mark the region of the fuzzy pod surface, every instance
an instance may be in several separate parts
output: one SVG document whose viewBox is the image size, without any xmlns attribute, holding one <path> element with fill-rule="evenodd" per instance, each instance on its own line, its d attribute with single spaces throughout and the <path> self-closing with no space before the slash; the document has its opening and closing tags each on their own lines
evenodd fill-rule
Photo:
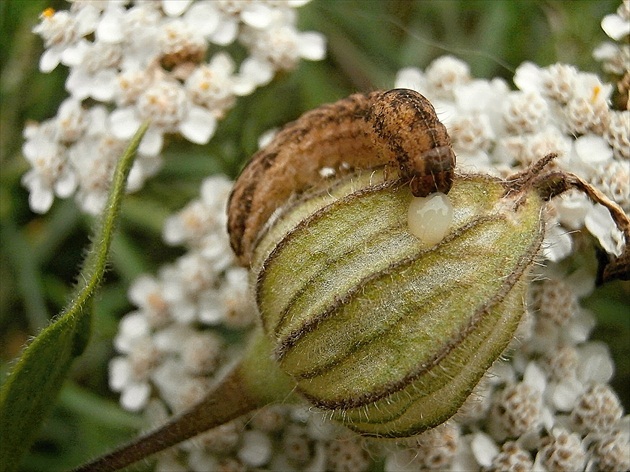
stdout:
<svg viewBox="0 0 630 472">
<path fill-rule="evenodd" d="M 453 207 L 452 221 L 445 236 L 436 244 L 426 244 L 409 232 L 407 218 L 412 196 L 408 186 L 374 171 L 343 179 L 324 191 L 305 196 L 279 216 L 259 239 L 252 263 L 252 274 L 263 327 L 272 344 L 279 367 L 293 378 L 301 395 L 354 430 L 368 436 L 393 437 L 410 436 L 440 424 L 456 413 L 485 373 L 510 343 L 525 311 L 528 274 L 538 254 L 543 238 L 543 200 L 533 191 L 506 192 L 505 181 L 482 175 L 459 175 L 448 196 Z"/>
</svg>

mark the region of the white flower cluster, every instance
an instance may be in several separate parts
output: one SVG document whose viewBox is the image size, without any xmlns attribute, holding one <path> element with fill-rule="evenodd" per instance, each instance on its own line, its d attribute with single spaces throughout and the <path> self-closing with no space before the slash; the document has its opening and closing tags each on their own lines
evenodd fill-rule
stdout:
<svg viewBox="0 0 630 472">
<path fill-rule="evenodd" d="M 60 107 L 55 117 L 40 124 L 30 124 L 25 128 L 23 153 L 32 168 L 22 178 L 30 193 L 29 203 L 32 210 L 39 213 L 47 213 L 55 197 L 66 198 L 76 193 L 77 202 L 83 211 L 96 215 L 103 207 L 112 170 L 126 142 L 144 121 L 151 120 L 151 125 L 140 145 L 138 159 L 132 171 L 129 184 L 130 191 L 139 189 L 145 180 L 160 169 L 164 134 L 179 134 L 193 143 L 206 144 L 214 134 L 217 123 L 234 104 L 237 97 L 247 95 L 271 81 L 276 71 L 294 68 L 300 59 L 321 60 L 325 52 L 324 38 L 315 32 L 299 32 L 296 28 L 295 9 L 310 0 L 209 1 L 173 0 L 131 2 L 127 0 L 103 2 L 74 0 L 69 11 L 45 10 L 34 30 L 44 41 L 46 49 L 40 60 L 40 70 L 50 72 L 61 63 L 71 69 L 65 85 L 70 96 Z M 239 65 L 223 48 L 235 42 L 239 42 L 248 55 Z M 97 104 L 88 108 L 87 101 Z"/>
<path fill-rule="evenodd" d="M 110 385 L 113 390 L 121 392 L 121 403 L 126 409 L 139 410 L 145 406 L 154 386 L 171 409 L 179 410 L 181 405 L 189 405 L 208 389 L 209 381 L 228 357 L 222 337 L 210 328 L 218 326 L 237 332 L 252 325 L 257 313 L 249 292 L 246 268 L 237 267 L 226 233 L 226 202 L 233 183 L 219 176 L 206 179 L 201 188 L 201 199 L 192 202 L 180 212 L 165 222 L 164 239 L 171 244 L 185 244 L 189 250 L 173 264 L 163 267 L 157 277 L 146 275 L 139 277 L 130 288 L 129 298 L 139 309 L 123 317 L 114 344 L 121 355 L 113 359 L 110 365 Z"/>
<path fill-rule="evenodd" d="M 630 469 L 630 416 L 625 416 L 617 396 L 608 384 L 615 368 L 605 344 L 589 340 L 596 317 L 580 305 L 582 299 L 594 290 L 594 275 L 586 268 L 568 273 L 560 261 L 592 246 L 593 241 L 584 231 L 569 235 L 567 231 L 587 228 L 607 251 L 617 251 L 621 240 L 608 216 L 576 192 L 551 203 L 550 219 L 563 226 L 549 226 L 545 268 L 540 269 L 531 291 L 528 311 L 507 359 L 498 361 L 455 417 L 439 427 L 407 440 L 384 442 L 357 437 L 312 408 L 275 404 L 208 432 L 159 456 L 156 471 L 205 470 L 372 471 L 377 463 L 388 472 L 427 470 L 622 471 Z M 184 409 L 199 400 L 240 349 L 239 335 L 247 332 L 256 315 L 244 270 L 236 267 L 225 230 L 225 208 L 231 183 L 219 176 L 205 180 L 199 198 L 166 222 L 164 237 L 170 244 L 185 244 L 189 252 L 155 276 L 143 276 L 131 287 L 130 298 L 139 309 L 123 318 L 115 343 L 120 355 L 111 362 L 110 382 L 125 408 L 144 411 L 156 426 L 164 422 L 169 414 Z M 617 201 L 627 212 L 630 208 L 629 112 L 614 110 L 608 104 L 611 86 L 571 66 L 558 64 L 545 68 L 523 63 L 515 75 L 516 92 L 503 81 L 472 79 L 467 64 L 449 56 L 434 61 L 425 71 L 410 68 L 400 71 L 395 86 L 416 89 L 428 97 L 449 129 L 460 166 L 505 175 L 520 170 L 550 151 L 561 155 L 553 165 L 577 173 Z"/>
<path fill-rule="evenodd" d="M 447 127 L 452 138 L 459 168 L 507 175 L 525 168 L 547 154 L 556 152 L 559 157 L 553 162 L 555 167 L 578 175 L 615 200 L 626 212 L 630 212 L 630 110 L 613 110 L 609 103 L 612 85 L 604 83 L 594 74 L 580 72 L 573 66 L 558 64 L 543 68 L 527 62 L 517 68 L 514 81 L 519 90 L 512 91 L 504 81 L 497 79 L 491 81 L 471 78 L 467 64 L 453 57 L 447 56 L 435 60 L 424 73 L 414 67 L 400 70 L 395 86 L 415 89 L 432 101 L 440 118 Z M 570 192 L 553 201 L 555 221 L 550 221 L 545 256 L 550 260 L 559 261 L 572 252 L 572 243 L 569 232 L 586 226 L 607 252 L 619 255 L 623 244 L 623 237 L 605 208 L 592 203 L 580 192 Z M 564 229 L 552 225 L 559 222 Z"/>
</svg>

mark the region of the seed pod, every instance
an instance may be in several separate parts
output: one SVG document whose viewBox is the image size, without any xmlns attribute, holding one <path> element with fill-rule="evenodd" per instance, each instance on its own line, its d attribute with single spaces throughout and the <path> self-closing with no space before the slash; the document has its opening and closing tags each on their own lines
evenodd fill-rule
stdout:
<svg viewBox="0 0 630 472">
<path fill-rule="evenodd" d="M 262 236 L 253 254 L 252 273 L 264 330 L 274 344 L 274 354 L 282 370 L 295 379 L 298 391 L 316 406 L 332 412 L 332 416 L 364 435 L 391 437 L 408 436 L 440 424 L 456 412 L 485 373 L 510 342 L 524 312 L 528 272 L 537 257 L 543 237 L 543 200 L 533 190 L 508 193 L 504 181 L 481 175 L 458 176 L 448 196 L 453 206 L 452 221 L 444 237 L 438 243 L 421 241 L 408 230 L 408 209 L 413 198 L 408 186 L 397 180 L 385 180 L 381 171 L 347 177 L 321 193 L 310 195 L 283 212 L 275 224 Z"/>
</svg>

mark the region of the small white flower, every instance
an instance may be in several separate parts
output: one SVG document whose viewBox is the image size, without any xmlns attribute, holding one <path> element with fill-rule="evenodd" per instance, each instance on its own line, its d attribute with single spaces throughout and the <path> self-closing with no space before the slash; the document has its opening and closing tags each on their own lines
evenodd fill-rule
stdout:
<svg viewBox="0 0 630 472">
<path fill-rule="evenodd" d="M 517 67 L 513 78 L 513 82 L 517 87 L 519 89 L 524 92 L 540 92 L 543 87 L 543 71 L 540 67 L 533 63 L 528 61 L 525 61 Z"/>
<path fill-rule="evenodd" d="M 181 343 L 181 357 L 184 368 L 192 375 L 209 375 L 214 373 L 218 368 L 221 357 L 223 346 L 222 340 L 215 334 L 211 332 L 198 333 L 194 332 Z"/>
<path fill-rule="evenodd" d="M 130 352 L 134 345 L 139 339 L 147 337 L 150 332 L 150 328 L 146 318 L 142 312 L 135 311 L 124 316 L 119 323 L 119 330 L 117 335 L 114 340 L 114 345 L 119 352 L 127 353 Z"/>
<path fill-rule="evenodd" d="M 102 41 L 106 43 L 120 43 L 125 39 L 124 20 L 126 10 L 120 5 L 109 3 L 102 16 L 96 29 L 95 36 L 98 41 Z"/>
<path fill-rule="evenodd" d="M 55 123 L 57 128 L 57 139 L 62 142 L 67 143 L 71 143 L 77 141 L 82 135 L 88 125 L 88 115 L 81 105 L 80 101 L 70 98 L 63 101 L 58 110 Z"/>
<path fill-rule="evenodd" d="M 155 7 L 156 2 L 140 2 L 135 5 L 126 11 L 123 20 L 123 43 L 122 41 L 123 54 L 120 66 L 121 71 L 139 71 L 147 69 L 154 65 L 159 55 L 159 43 L 158 38 L 164 23 L 163 17 Z"/>
<path fill-rule="evenodd" d="M 521 91 L 539 93 L 548 98 L 564 106 L 575 93 L 574 89 L 578 81 L 579 73 L 575 67 L 570 65 L 558 63 L 552 65 L 545 68 L 541 68 L 536 65 L 529 62 L 525 62 L 517 68 L 514 79 L 514 83 Z"/>
<path fill-rule="evenodd" d="M 578 173 L 585 178 L 589 178 L 604 164 L 608 161 L 612 160 L 613 154 L 613 150 L 603 137 L 592 134 L 588 134 L 580 137 L 575 140 L 571 156 L 571 165 L 572 171 Z"/>
<path fill-rule="evenodd" d="M 131 70 L 133 71 L 121 72 L 117 77 L 117 87 L 115 97 L 118 106 L 121 107 L 134 104 L 139 98 L 151 85 L 153 81 L 153 74 L 148 71 Z"/>
<path fill-rule="evenodd" d="M 160 60 L 165 68 L 170 69 L 188 62 L 196 63 L 200 62 L 205 55 L 207 48 L 207 43 L 201 34 L 194 29 L 185 21 L 181 19 L 173 19 L 165 24 L 161 29 L 157 39 L 160 49 Z"/>
<path fill-rule="evenodd" d="M 541 368 L 537 364 L 533 361 L 529 362 L 523 374 L 523 382 L 538 390 L 542 395 L 545 391 L 547 384 L 545 375 Z"/>
<path fill-rule="evenodd" d="M 325 40 L 321 34 L 313 32 L 298 32 L 294 26 L 295 20 L 292 10 L 280 12 L 274 17 L 274 21 L 266 28 L 261 30 L 250 27 L 244 30 L 241 39 L 250 50 L 253 57 L 272 65 L 274 69 L 282 69 L 286 70 L 294 68 L 301 57 L 310 60 L 321 60 L 325 53 Z"/>
<path fill-rule="evenodd" d="M 588 198 L 580 192 L 576 190 L 569 190 L 551 201 L 550 206 L 557 215 L 557 219 L 562 225 L 570 230 L 580 230 L 584 225 L 584 219 L 592 205 Z"/>
<path fill-rule="evenodd" d="M 569 432 L 560 428 L 554 428 L 537 454 L 534 466 L 534 470 L 546 470 L 552 472 L 570 470 L 574 471 L 583 470 L 585 462 L 586 453 L 577 434 Z"/>
<path fill-rule="evenodd" d="M 145 319 L 150 327 L 155 328 L 161 327 L 171 321 L 169 309 L 169 305 L 163 295 L 161 282 L 152 276 L 148 275 L 142 275 L 135 280 L 130 287 L 128 295 L 130 301 L 139 307 Z"/>
<path fill-rule="evenodd" d="M 224 211 L 227 207 L 227 202 L 231 193 L 233 185 L 233 182 L 222 175 L 214 175 L 207 178 L 202 182 L 200 192 L 202 200 L 209 210 L 217 213 L 214 217 L 219 217 L 223 216 Z M 221 227 L 222 231 L 224 229 L 222 225 Z"/>
<path fill-rule="evenodd" d="M 47 212 L 51 207 L 54 199 L 54 194 L 49 183 L 44 179 L 42 175 L 33 170 L 31 170 L 22 176 L 21 182 L 23 186 L 27 188 L 29 192 L 29 206 L 32 211 L 36 213 L 43 214 Z"/>
<path fill-rule="evenodd" d="M 469 66 L 461 60 L 451 56 L 442 56 L 431 63 L 426 70 L 426 80 L 434 95 L 439 98 L 450 99 L 454 97 L 453 93 L 455 89 L 471 80 Z"/>
<path fill-rule="evenodd" d="M 217 271 L 221 271 L 233 264 L 235 259 L 228 240 L 227 235 L 223 230 L 221 233 L 215 232 L 209 234 L 203 237 L 200 244 L 201 254 L 208 264 L 212 266 Z"/>
<path fill-rule="evenodd" d="M 164 132 L 174 132 L 185 116 L 187 111 L 188 99 L 184 90 L 179 84 L 174 81 L 160 81 L 154 84 L 139 97 L 137 105 L 139 118 L 142 120 L 151 119 L 154 126 L 159 128 Z"/>
<path fill-rule="evenodd" d="M 607 141 L 613 149 L 614 154 L 617 159 L 620 159 L 630 161 L 630 110 L 626 110 L 622 111 L 611 111 L 609 117 L 610 118 L 609 125 L 605 133 L 605 137 Z"/>
<path fill-rule="evenodd" d="M 562 412 L 567 412 L 571 411 L 575 404 L 577 399 L 585 387 L 582 382 L 575 378 L 568 378 L 562 380 L 562 381 L 551 385 L 551 388 L 547 392 L 548 399 L 554 408 Z"/>
<path fill-rule="evenodd" d="M 186 119 L 181 122 L 178 128 L 182 135 L 186 137 L 190 141 L 197 144 L 206 144 L 214 134 L 216 127 L 216 119 L 214 114 L 204 108 L 192 106 L 189 110 Z"/>
<path fill-rule="evenodd" d="M 64 198 L 72 194 L 76 188 L 77 182 L 76 176 L 67 159 L 67 148 L 59 143 L 57 139 L 58 132 L 55 120 L 39 125 L 28 126 L 25 132 L 27 139 L 22 149 L 24 155 L 33 168 L 23 176 L 21 182 L 30 191 L 29 200 L 30 209 L 38 213 L 44 213 L 48 211 L 54 201 L 54 195 Z"/>
<path fill-rule="evenodd" d="M 515 134 L 525 134 L 540 131 L 547 121 L 548 115 L 548 105 L 541 95 L 535 92 L 511 92 L 504 103 L 503 114 L 504 123 L 508 133 Z"/>
<path fill-rule="evenodd" d="M 223 321 L 226 326 L 233 328 L 243 328 L 253 324 L 257 315 L 257 312 L 253 298 L 250 296 L 248 275 L 247 270 L 241 267 L 235 267 L 228 269 L 225 275 L 225 280 L 221 287 L 220 298 L 221 296 L 221 304 L 224 308 Z"/>
<path fill-rule="evenodd" d="M 109 369 L 110 374 L 109 383 L 112 390 L 121 392 L 121 397 L 120 401 L 122 406 L 129 411 L 137 411 L 146 405 L 150 394 L 150 385 L 146 382 L 133 381 L 132 370 L 130 364 L 124 357 L 116 357 L 110 362 Z"/>
<path fill-rule="evenodd" d="M 274 66 L 270 62 L 263 58 L 253 57 L 249 57 L 242 62 L 239 71 L 240 82 L 238 82 L 238 89 L 234 90 L 240 95 L 246 95 L 251 94 L 255 87 L 268 84 L 273 78 L 275 70 Z"/>
<path fill-rule="evenodd" d="M 216 127 L 216 119 L 208 110 L 193 104 L 182 86 L 170 81 L 159 81 L 139 96 L 137 103 L 133 106 L 115 110 L 111 115 L 111 128 L 114 135 L 120 139 L 129 139 L 144 121 L 149 120 L 151 124 L 139 147 L 139 152 L 148 155 L 156 155 L 161 151 L 164 133 L 180 132 L 191 141 L 201 145 L 207 143 L 213 134 Z"/>
<path fill-rule="evenodd" d="M 565 168 L 569 167 L 567 163 L 569 159 L 574 141 L 566 135 L 561 132 L 556 126 L 548 124 L 540 132 L 528 135 L 525 139 L 518 159 L 523 167 L 527 167 L 550 153 L 555 153 L 559 156 L 554 160 L 552 165 L 557 165 Z"/>
<path fill-rule="evenodd" d="M 168 244 L 177 245 L 190 241 L 199 240 L 207 229 L 207 223 L 208 219 L 213 218 L 211 214 L 205 211 L 206 209 L 202 202 L 198 201 L 193 201 L 186 208 L 177 214 L 169 217 L 164 223 L 163 234 L 164 239 Z"/>
<path fill-rule="evenodd" d="M 164 296 L 171 306 L 171 311 L 174 317 L 181 322 L 189 322 L 198 317 L 203 305 L 203 294 L 213 290 L 218 275 L 212 265 L 198 253 L 191 252 L 178 259 L 175 265 L 164 270 L 163 274 L 164 282 Z"/>
<path fill-rule="evenodd" d="M 152 371 L 151 375 L 151 379 L 158 391 L 160 396 L 173 411 L 180 412 L 201 400 L 204 394 L 207 393 L 209 387 L 208 380 L 202 377 L 193 377 L 187 374 L 183 368 L 180 361 L 174 358 L 168 358 Z"/>
<path fill-rule="evenodd" d="M 40 71 L 49 72 L 56 68 L 60 62 L 64 62 L 65 58 L 74 54 L 73 49 L 77 47 L 79 39 L 95 31 L 99 13 L 97 9 L 89 5 L 85 5 L 76 12 L 61 11 L 56 12 L 51 8 L 46 9 L 40 16 L 41 22 L 33 29 L 34 33 L 38 34 L 44 39 L 46 50 L 40 60 Z"/>
<path fill-rule="evenodd" d="M 239 34 L 239 24 L 235 17 L 228 15 L 223 15 L 217 27 L 212 34 L 208 35 L 208 40 L 213 43 L 222 46 L 226 46 L 232 44 Z"/>
<path fill-rule="evenodd" d="M 134 312 L 125 316 L 121 321 L 119 332 L 114 341 L 117 350 L 127 355 L 114 358 L 110 363 L 110 387 L 115 391 L 121 392 L 121 403 L 127 410 L 136 411 L 144 407 L 148 399 L 151 389 L 149 382 L 150 375 L 159 364 L 161 355 L 149 335 L 150 331 L 147 321 L 140 312 Z"/>
<path fill-rule="evenodd" d="M 125 148 L 125 143 L 114 138 L 107 134 L 97 135 L 88 135 L 71 146 L 68 152 L 69 158 L 78 177 L 79 185 L 76 199 L 83 210 L 90 214 L 97 214 L 102 211 L 106 202 L 109 188 L 115 166 L 118 158 Z"/>
<path fill-rule="evenodd" d="M 608 115 L 609 111 L 608 102 L 610 96 L 612 92 L 612 84 L 603 84 L 599 78 L 593 74 L 581 73 L 578 76 L 572 95 L 567 104 L 564 111 L 568 131 L 577 134 L 585 134 L 591 132 L 602 135 L 609 119 Z"/>
<path fill-rule="evenodd" d="M 206 65 L 202 65 L 193 72 L 186 81 L 185 86 L 193 102 L 208 109 L 218 118 L 222 117 L 226 110 L 232 107 L 235 101 L 235 83 L 233 73 L 235 69 L 235 63 L 227 53 L 219 53 L 213 57 L 211 61 Z"/>
<path fill-rule="evenodd" d="M 495 135 L 488 116 L 484 114 L 478 115 L 466 115 L 460 114 L 451 121 L 449 130 L 453 140 L 453 146 L 459 158 L 460 152 L 489 151 L 494 141 Z"/>
<path fill-rule="evenodd" d="M 117 87 L 117 74 L 123 51 L 119 45 L 101 42 L 95 43 L 82 42 L 82 52 L 77 59 L 66 81 L 66 88 L 72 96 L 80 100 L 90 97 L 102 102 L 107 102 L 113 100 Z"/>
<path fill-rule="evenodd" d="M 135 192 L 141 189 L 147 179 L 153 176 L 161 169 L 163 162 L 161 156 L 157 156 L 138 154 L 129 173 L 127 184 L 127 192 Z"/>
<path fill-rule="evenodd" d="M 261 29 L 267 28 L 273 22 L 273 9 L 269 4 L 249 2 L 251 3 L 245 3 L 243 8 L 240 13 L 240 17 L 245 24 L 254 28 Z"/>
<path fill-rule="evenodd" d="M 201 199 L 193 201 L 178 213 L 168 218 L 165 223 L 163 233 L 165 241 L 170 244 L 187 244 L 193 247 L 202 249 L 203 256 L 209 259 L 214 260 L 224 254 L 228 239 L 226 229 L 227 218 L 225 208 L 227 199 L 233 184 L 223 176 L 213 176 L 204 180 L 201 187 Z"/>
</svg>

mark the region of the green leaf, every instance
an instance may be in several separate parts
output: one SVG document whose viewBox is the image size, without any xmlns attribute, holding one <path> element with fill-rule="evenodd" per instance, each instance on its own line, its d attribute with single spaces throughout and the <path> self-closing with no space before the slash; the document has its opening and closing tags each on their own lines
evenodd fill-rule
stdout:
<svg viewBox="0 0 630 472">
<path fill-rule="evenodd" d="M 118 163 L 113 179 L 107 204 L 94 236 L 72 297 L 66 307 L 24 350 L 0 390 L 0 472 L 17 470 L 21 458 L 28 449 L 40 425 L 52 408 L 73 360 L 83 352 L 89 340 L 91 328 L 91 307 L 94 296 L 102 280 L 107 264 L 109 250 L 120 211 L 120 207 L 125 190 L 127 177 L 131 168 L 137 148 L 147 128 L 146 123 L 138 131 Z"/>
</svg>

